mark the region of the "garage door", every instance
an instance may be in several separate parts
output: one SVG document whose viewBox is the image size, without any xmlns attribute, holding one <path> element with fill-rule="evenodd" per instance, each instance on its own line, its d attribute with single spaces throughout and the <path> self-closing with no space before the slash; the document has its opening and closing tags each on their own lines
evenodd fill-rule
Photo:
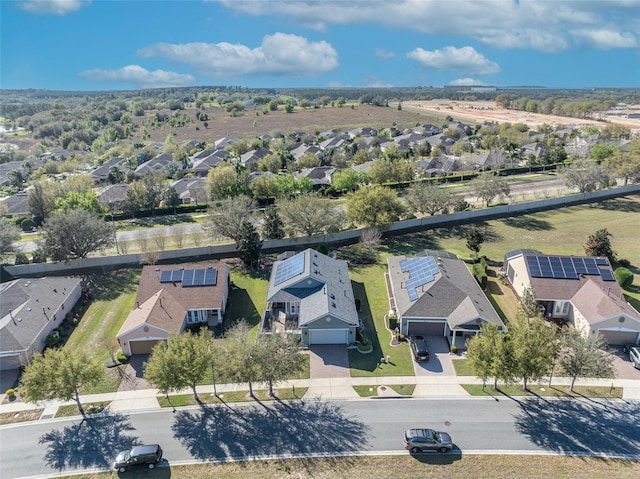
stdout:
<svg viewBox="0 0 640 479">
<path fill-rule="evenodd" d="M 415 321 L 410 321 L 408 327 L 408 335 L 410 336 L 419 335 L 424 336 L 435 335 L 444 336 L 444 323 L 423 322 Z"/>
<path fill-rule="evenodd" d="M 626 344 L 635 343 L 638 337 L 638 333 L 634 332 L 604 331 L 598 331 L 607 341 L 611 345 L 622 345 Z"/>
<path fill-rule="evenodd" d="M 347 344 L 348 329 L 310 329 L 309 332 L 310 339 L 309 342 L 311 344 Z"/>
<path fill-rule="evenodd" d="M 153 348 L 158 342 L 158 340 L 151 340 L 147 341 L 130 341 L 130 346 L 132 354 L 150 354 Z"/>
<path fill-rule="evenodd" d="M 21 365 L 20 358 L 17 354 L 12 356 L 7 356 L 0 358 L 0 370 L 11 370 L 18 369 Z"/>
</svg>

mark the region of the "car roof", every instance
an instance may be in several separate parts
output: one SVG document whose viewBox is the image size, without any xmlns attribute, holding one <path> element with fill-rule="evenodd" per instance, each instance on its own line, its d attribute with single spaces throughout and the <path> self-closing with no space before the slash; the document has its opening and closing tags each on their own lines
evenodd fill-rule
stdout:
<svg viewBox="0 0 640 479">
<path fill-rule="evenodd" d="M 159 445 L 155 444 L 153 445 L 142 445 L 136 446 L 132 448 L 131 453 L 134 455 L 151 454 L 155 454 L 159 447 Z"/>
<path fill-rule="evenodd" d="M 414 429 L 410 429 L 406 431 L 406 435 L 408 438 L 419 437 L 433 437 L 435 431 L 431 429 L 425 428 L 418 428 Z"/>
</svg>

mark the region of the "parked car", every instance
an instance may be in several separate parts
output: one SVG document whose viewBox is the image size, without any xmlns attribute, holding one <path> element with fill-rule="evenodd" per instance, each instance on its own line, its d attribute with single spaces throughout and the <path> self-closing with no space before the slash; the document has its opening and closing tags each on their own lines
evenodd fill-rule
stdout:
<svg viewBox="0 0 640 479">
<path fill-rule="evenodd" d="M 633 365 L 636 369 L 640 369 L 640 345 L 627 345 L 623 347 L 623 351 L 628 354 L 629 359 Z"/>
<path fill-rule="evenodd" d="M 157 444 L 151 445 L 143 445 L 135 446 L 130 450 L 119 452 L 112 467 L 120 472 L 124 472 L 131 467 L 146 465 L 149 469 L 153 469 L 162 460 L 163 452 L 161 447 Z"/>
<path fill-rule="evenodd" d="M 448 433 L 436 431 L 432 429 L 425 428 L 407 429 L 404 434 L 404 442 L 405 448 L 413 454 L 419 453 L 425 451 L 437 451 L 444 453 L 452 449 L 453 445 L 451 437 Z"/>
<path fill-rule="evenodd" d="M 425 361 L 430 359 L 430 355 L 425 338 L 421 336 L 411 336 L 410 339 L 410 345 L 414 359 L 418 361 Z"/>
</svg>

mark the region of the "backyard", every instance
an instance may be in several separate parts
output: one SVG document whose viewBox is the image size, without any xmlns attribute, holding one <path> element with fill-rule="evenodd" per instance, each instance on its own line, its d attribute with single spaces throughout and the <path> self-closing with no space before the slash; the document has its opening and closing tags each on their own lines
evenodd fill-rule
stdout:
<svg viewBox="0 0 640 479">
<path fill-rule="evenodd" d="M 505 253 L 517 248 L 535 248 L 546 254 L 581 255 L 586 237 L 604 226 L 612 233 L 612 245 L 619 258 L 627 258 L 635 275 L 635 283 L 626 293 L 628 300 L 638 308 L 640 304 L 640 290 L 639 279 L 640 251 L 637 247 L 637 232 L 640 225 L 640 196 L 609 200 L 601 203 L 579 206 L 486 222 L 480 225 L 488 238 L 480 251 L 490 262 L 487 292 L 491 301 L 503 318 L 513 317 L 518 306 L 517 299 L 509 287 L 501 281 L 497 272 Z M 470 252 L 466 247 L 464 236 L 468 226 L 459 226 L 446 229 L 432 230 L 384 239 L 372 253 L 377 259 L 376 263 L 351 265 L 350 271 L 355 297 L 361 300 L 360 314 L 365 324 L 365 335 L 373 344 L 373 353 L 363 355 L 356 350 L 350 350 L 351 375 L 364 377 L 413 375 L 413 368 L 407 343 L 392 345 L 392 333 L 386 328 L 385 319 L 389 306 L 384 278 L 387 257 L 391 255 L 412 255 L 424 249 L 445 250 L 470 263 Z M 116 333 L 133 307 L 140 269 L 121 270 L 94 276 L 92 282 L 91 301 L 66 343 L 67 348 L 83 347 L 96 352 L 100 359 L 107 359 Z M 260 317 L 264 309 L 269 273 L 267 269 L 249 273 L 234 265 L 231 274 L 232 285 L 228 307 L 225 317 L 225 326 L 239 319 L 244 319 L 251 325 L 253 337 L 257 335 Z M 108 391 L 117 389 L 119 377 L 113 372 L 106 382 L 88 392 Z M 351 259 L 360 245 L 339 247 L 336 251 L 338 259 Z M 388 356 L 391 362 L 379 364 L 379 358 Z"/>
</svg>

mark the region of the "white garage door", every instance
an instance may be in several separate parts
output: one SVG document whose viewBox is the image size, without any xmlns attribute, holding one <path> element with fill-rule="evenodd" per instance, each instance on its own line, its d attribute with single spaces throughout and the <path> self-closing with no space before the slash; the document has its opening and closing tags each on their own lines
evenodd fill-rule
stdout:
<svg viewBox="0 0 640 479">
<path fill-rule="evenodd" d="M 607 340 L 608 344 L 613 345 L 617 345 L 632 344 L 636 343 L 638 337 L 638 333 L 634 332 L 630 332 L 608 331 L 602 330 L 598 332 Z"/>
<path fill-rule="evenodd" d="M 309 332 L 310 339 L 309 342 L 311 344 L 347 344 L 348 329 L 310 329 Z"/>
</svg>

